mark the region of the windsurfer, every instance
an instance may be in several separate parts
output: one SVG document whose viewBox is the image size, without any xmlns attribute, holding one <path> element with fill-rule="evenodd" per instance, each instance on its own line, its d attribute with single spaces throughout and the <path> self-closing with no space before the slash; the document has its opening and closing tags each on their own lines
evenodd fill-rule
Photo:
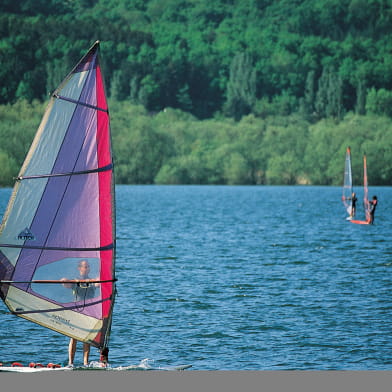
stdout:
<svg viewBox="0 0 392 392">
<path fill-rule="evenodd" d="M 369 215 L 370 215 L 369 220 L 369 224 L 373 224 L 374 220 L 374 216 L 378 201 L 377 198 L 377 196 L 375 195 L 369 203 L 370 208 Z"/>
<path fill-rule="evenodd" d="M 79 277 L 75 279 L 75 283 L 71 282 L 67 278 L 63 278 L 60 280 L 68 282 L 63 283 L 63 286 L 67 288 L 72 288 L 73 293 L 76 301 L 81 301 L 93 298 L 95 297 L 95 288 L 100 285 L 97 283 L 82 282 L 78 282 L 78 280 L 83 280 L 83 281 L 91 279 L 89 276 L 90 266 L 87 260 L 81 260 L 78 265 Z"/>
<path fill-rule="evenodd" d="M 76 339 L 72 338 L 71 338 L 69 343 L 68 352 L 69 362 L 69 366 L 73 366 L 74 359 L 76 351 L 77 341 Z M 83 345 L 83 360 L 84 366 L 88 366 L 89 362 L 90 345 L 89 344 L 84 342 Z"/>
<path fill-rule="evenodd" d="M 354 217 L 356 212 L 356 206 L 357 198 L 355 192 L 353 192 L 351 198 L 351 210 L 350 217 Z"/>
<path fill-rule="evenodd" d="M 90 279 L 89 274 L 90 270 L 90 266 L 87 260 L 81 260 L 78 265 L 79 277 L 75 281 L 78 283 L 69 282 L 69 279 L 63 278 L 60 280 L 68 282 L 63 283 L 63 286 L 67 288 L 72 288 L 73 293 L 76 301 L 83 301 L 87 299 L 95 298 L 95 288 L 100 285 L 97 283 L 77 282 L 79 280 L 86 280 Z M 77 343 L 77 339 L 71 338 L 69 344 L 68 350 L 69 358 L 69 366 L 73 366 Z M 90 343 L 83 342 L 83 362 L 86 367 L 89 363 Z"/>
</svg>

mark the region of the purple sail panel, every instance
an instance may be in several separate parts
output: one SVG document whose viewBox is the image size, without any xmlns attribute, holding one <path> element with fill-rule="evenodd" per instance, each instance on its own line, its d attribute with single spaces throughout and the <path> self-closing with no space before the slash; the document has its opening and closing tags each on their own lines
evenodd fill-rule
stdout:
<svg viewBox="0 0 392 392">
<path fill-rule="evenodd" d="M 99 230 L 100 226 L 97 189 L 97 174 L 81 175 L 71 177 L 62 201 L 57 213 L 47 240 L 47 246 L 62 246 L 66 248 L 99 248 L 100 244 L 99 237 Z"/>
<path fill-rule="evenodd" d="M 63 145 L 61 147 L 55 164 L 53 168 L 53 173 L 66 173 L 97 168 L 97 161 L 95 137 L 96 137 L 96 110 L 82 105 L 75 105 L 75 111 L 65 136 Z M 78 166 L 76 169 L 76 162 L 78 162 Z M 87 78 L 87 81 L 92 78 Z"/>
</svg>

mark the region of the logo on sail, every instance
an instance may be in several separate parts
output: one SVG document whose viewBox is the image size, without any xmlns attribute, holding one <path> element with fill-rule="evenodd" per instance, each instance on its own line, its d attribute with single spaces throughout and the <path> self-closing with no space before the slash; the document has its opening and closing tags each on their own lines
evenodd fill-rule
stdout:
<svg viewBox="0 0 392 392">
<path fill-rule="evenodd" d="M 32 232 L 26 227 L 23 231 L 18 234 L 17 239 L 20 240 L 35 240 L 35 238 Z"/>
</svg>

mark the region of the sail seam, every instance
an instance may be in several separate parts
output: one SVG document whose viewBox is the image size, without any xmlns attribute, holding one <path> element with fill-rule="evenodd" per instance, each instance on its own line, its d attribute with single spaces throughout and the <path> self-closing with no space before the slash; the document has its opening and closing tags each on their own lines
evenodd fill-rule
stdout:
<svg viewBox="0 0 392 392">
<path fill-rule="evenodd" d="M 71 310 L 81 308 L 85 308 L 89 306 L 97 305 L 98 304 L 112 299 L 112 296 L 105 298 L 98 301 L 96 301 L 89 303 L 85 303 L 66 307 L 47 309 L 36 310 L 24 311 L 11 311 L 10 313 L 14 314 L 15 315 L 19 315 L 37 313 L 46 313 L 62 311 L 67 310 Z"/>
<path fill-rule="evenodd" d="M 4 247 L 7 248 L 31 249 L 51 250 L 72 251 L 101 251 L 110 250 L 114 248 L 113 244 L 111 244 L 101 247 L 84 248 L 58 247 L 54 247 L 36 246 L 28 245 L 6 244 L 0 244 L 0 248 Z"/>
<path fill-rule="evenodd" d="M 108 113 L 108 109 L 100 108 L 100 107 L 76 100 L 56 94 L 53 94 L 53 97 L 56 98 L 70 102 L 75 104 L 80 105 L 93 109 L 98 110 L 103 112 Z"/>
<path fill-rule="evenodd" d="M 22 281 L 0 280 L 0 284 L 25 284 L 29 283 L 34 284 L 59 284 L 70 283 L 78 285 L 79 284 L 83 283 L 88 285 L 94 283 L 106 283 L 115 282 L 118 280 L 116 279 L 111 279 L 109 280 L 93 280 L 86 282 L 88 281 L 82 280 L 38 280 Z"/>
<path fill-rule="evenodd" d="M 64 173 L 50 174 L 37 175 L 27 176 L 21 176 L 16 178 L 16 180 L 20 181 L 26 179 L 32 179 L 47 178 L 56 177 L 69 176 L 86 174 L 97 173 L 111 170 L 113 168 L 113 164 L 109 164 L 103 167 L 94 169 L 75 172 Z"/>
</svg>

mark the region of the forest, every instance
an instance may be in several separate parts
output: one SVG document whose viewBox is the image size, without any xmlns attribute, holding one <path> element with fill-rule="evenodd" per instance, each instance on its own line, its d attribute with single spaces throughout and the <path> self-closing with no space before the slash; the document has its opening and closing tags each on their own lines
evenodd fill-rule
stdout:
<svg viewBox="0 0 392 392">
<path fill-rule="evenodd" d="M 12 184 L 38 126 L 50 94 L 84 53 L 98 38 L 101 42 L 101 59 L 111 112 L 117 183 L 152 184 L 307 184 L 336 185 L 343 181 L 344 150 L 349 144 L 352 148 L 354 181 L 361 184 L 363 153 L 368 157 L 369 184 L 390 186 L 392 177 L 392 5 L 388 0 L 184 0 L 4 0 L 0 4 L 0 179 L 1 187 Z"/>
</svg>

